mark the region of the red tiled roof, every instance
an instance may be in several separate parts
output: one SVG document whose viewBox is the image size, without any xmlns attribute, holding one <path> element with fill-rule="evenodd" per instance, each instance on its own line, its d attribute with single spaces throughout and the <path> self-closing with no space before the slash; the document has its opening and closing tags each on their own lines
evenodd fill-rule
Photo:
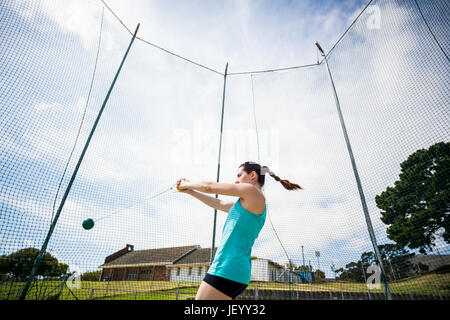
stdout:
<svg viewBox="0 0 450 320">
<path fill-rule="evenodd" d="M 210 263 L 211 253 L 211 248 L 198 248 L 198 249 L 178 260 L 174 262 L 174 265 L 186 264 L 201 263 Z M 215 248 L 216 252 L 217 248 Z"/>
<path fill-rule="evenodd" d="M 116 259 L 111 260 L 103 264 L 99 267 L 118 266 L 134 265 L 143 264 L 141 265 L 150 264 L 170 264 L 179 259 L 191 251 L 200 247 L 197 245 L 193 245 L 189 246 L 175 247 L 166 248 L 162 248 L 143 250 L 130 251 L 124 254 Z"/>
</svg>

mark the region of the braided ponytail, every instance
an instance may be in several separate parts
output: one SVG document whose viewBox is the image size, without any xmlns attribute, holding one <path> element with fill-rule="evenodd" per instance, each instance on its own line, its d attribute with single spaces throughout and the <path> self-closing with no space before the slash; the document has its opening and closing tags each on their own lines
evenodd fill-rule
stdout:
<svg viewBox="0 0 450 320">
<path fill-rule="evenodd" d="M 285 189 L 290 190 L 303 189 L 302 187 L 297 184 L 293 183 L 288 180 L 281 179 L 276 175 L 266 166 L 262 166 L 257 163 L 251 161 L 247 161 L 239 166 L 239 167 L 243 167 L 245 171 L 249 174 L 253 171 L 255 171 L 258 175 L 258 182 L 262 188 L 263 185 L 264 187 L 265 181 L 265 174 L 267 173 L 277 181 L 281 183 Z"/>
<path fill-rule="evenodd" d="M 261 169 L 261 174 L 266 173 L 267 173 L 277 181 L 281 183 L 285 189 L 290 190 L 303 189 L 302 187 L 297 184 L 290 182 L 289 180 L 281 179 L 276 175 L 266 166 L 262 166 Z"/>
</svg>

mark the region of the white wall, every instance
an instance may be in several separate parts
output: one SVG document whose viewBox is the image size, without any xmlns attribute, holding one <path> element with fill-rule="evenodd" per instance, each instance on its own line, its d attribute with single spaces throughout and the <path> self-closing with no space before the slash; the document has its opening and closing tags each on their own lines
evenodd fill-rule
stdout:
<svg viewBox="0 0 450 320">
<path fill-rule="evenodd" d="M 287 282 L 287 284 L 290 280 L 292 283 L 301 283 L 301 279 L 300 275 L 293 273 L 286 269 L 282 269 L 276 268 L 273 266 L 271 266 L 271 270 L 274 270 L 273 275 L 275 276 L 271 278 L 271 281 L 276 281 Z"/>
<path fill-rule="evenodd" d="M 189 266 L 185 265 L 181 265 L 179 266 L 170 268 L 171 270 L 170 281 L 202 281 L 208 269 L 208 265 L 195 265 Z M 178 276 L 177 274 L 177 269 L 180 268 L 180 271 Z M 191 274 L 189 276 L 189 269 L 192 268 Z M 199 268 L 201 268 L 200 276 L 199 274 Z"/>
<path fill-rule="evenodd" d="M 253 259 L 252 261 L 251 274 L 251 281 L 270 281 L 269 265 L 268 260 L 262 259 Z"/>
</svg>

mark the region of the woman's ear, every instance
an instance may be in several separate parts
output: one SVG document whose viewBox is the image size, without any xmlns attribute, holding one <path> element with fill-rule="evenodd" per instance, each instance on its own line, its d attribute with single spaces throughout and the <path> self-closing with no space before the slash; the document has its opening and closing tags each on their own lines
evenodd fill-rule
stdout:
<svg viewBox="0 0 450 320">
<path fill-rule="evenodd" d="M 254 171 L 253 170 L 250 174 L 251 180 L 257 182 L 258 178 L 258 176 L 256 172 Z"/>
</svg>

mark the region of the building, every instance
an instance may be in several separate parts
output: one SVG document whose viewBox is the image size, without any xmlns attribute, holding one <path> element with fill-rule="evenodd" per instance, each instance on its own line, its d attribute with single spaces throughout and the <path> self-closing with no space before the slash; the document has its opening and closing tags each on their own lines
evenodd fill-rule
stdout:
<svg viewBox="0 0 450 320">
<path fill-rule="evenodd" d="M 170 281 L 170 270 L 168 266 L 173 264 L 183 257 L 199 248 L 199 246 L 194 245 L 190 246 L 163 248 L 144 250 L 134 250 L 134 246 L 127 244 L 125 248 L 120 250 L 105 258 L 105 263 L 98 267 L 102 269 L 100 281 L 121 281 L 125 280 L 148 281 Z"/>
<path fill-rule="evenodd" d="M 296 272 L 291 271 L 287 268 L 280 265 L 270 260 L 266 259 L 256 258 L 252 258 L 252 268 L 251 281 L 268 281 L 283 282 L 300 283 L 304 283 L 304 280 L 300 274 Z"/>
<path fill-rule="evenodd" d="M 385 263 L 386 269 L 387 274 L 394 280 L 396 280 L 407 277 L 414 276 L 418 274 L 422 274 L 428 272 L 438 272 L 447 273 L 450 268 L 450 255 L 432 254 L 427 255 L 419 254 L 415 254 L 407 259 L 407 261 L 403 261 L 395 263 L 395 260 L 387 259 Z"/>
<path fill-rule="evenodd" d="M 201 281 L 204 277 L 210 265 L 211 248 L 202 248 L 198 245 L 142 250 L 134 250 L 134 246 L 127 244 L 126 247 L 116 252 L 105 258 L 105 262 L 100 267 L 102 270 L 100 277 L 100 281 L 122 281 L 126 280 L 145 281 Z M 292 272 L 286 268 L 268 259 L 252 258 L 252 266 L 251 281 L 267 281 L 301 283 L 305 283 L 304 278 L 297 272 Z"/>
<path fill-rule="evenodd" d="M 296 272 L 300 277 L 301 279 L 301 283 L 305 283 L 310 284 L 314 282 L 315 280 L 315 274 L 311 271 L 296 271 Z"/>
<path fill-rule="evenodd" d="M 420 264 L 424 264 L 424 265 L 428 266 L 428 271 L 433 271 L 442 267 L 450 265 L 450 255 L 445 255 L 447 254 L 441 255 L 442 254 L 434 255 L 423 255 L 419 254 L 414 256 L 410 258 L 409 262 L 413 264 L 418 270 L 416 271 L 422 271 L 424 270 L 420 270 Z"/>
<path fill-rule="evenodd" d="M 210 265 L 211 253 L 211 248 L 200 248 L 198 245 L 198 248 L 174 262 L 172 265 L 168 265 L 167 268 L 169 269 L 170 277 L 170 281 L 202 281 Z"/>
</svg>

